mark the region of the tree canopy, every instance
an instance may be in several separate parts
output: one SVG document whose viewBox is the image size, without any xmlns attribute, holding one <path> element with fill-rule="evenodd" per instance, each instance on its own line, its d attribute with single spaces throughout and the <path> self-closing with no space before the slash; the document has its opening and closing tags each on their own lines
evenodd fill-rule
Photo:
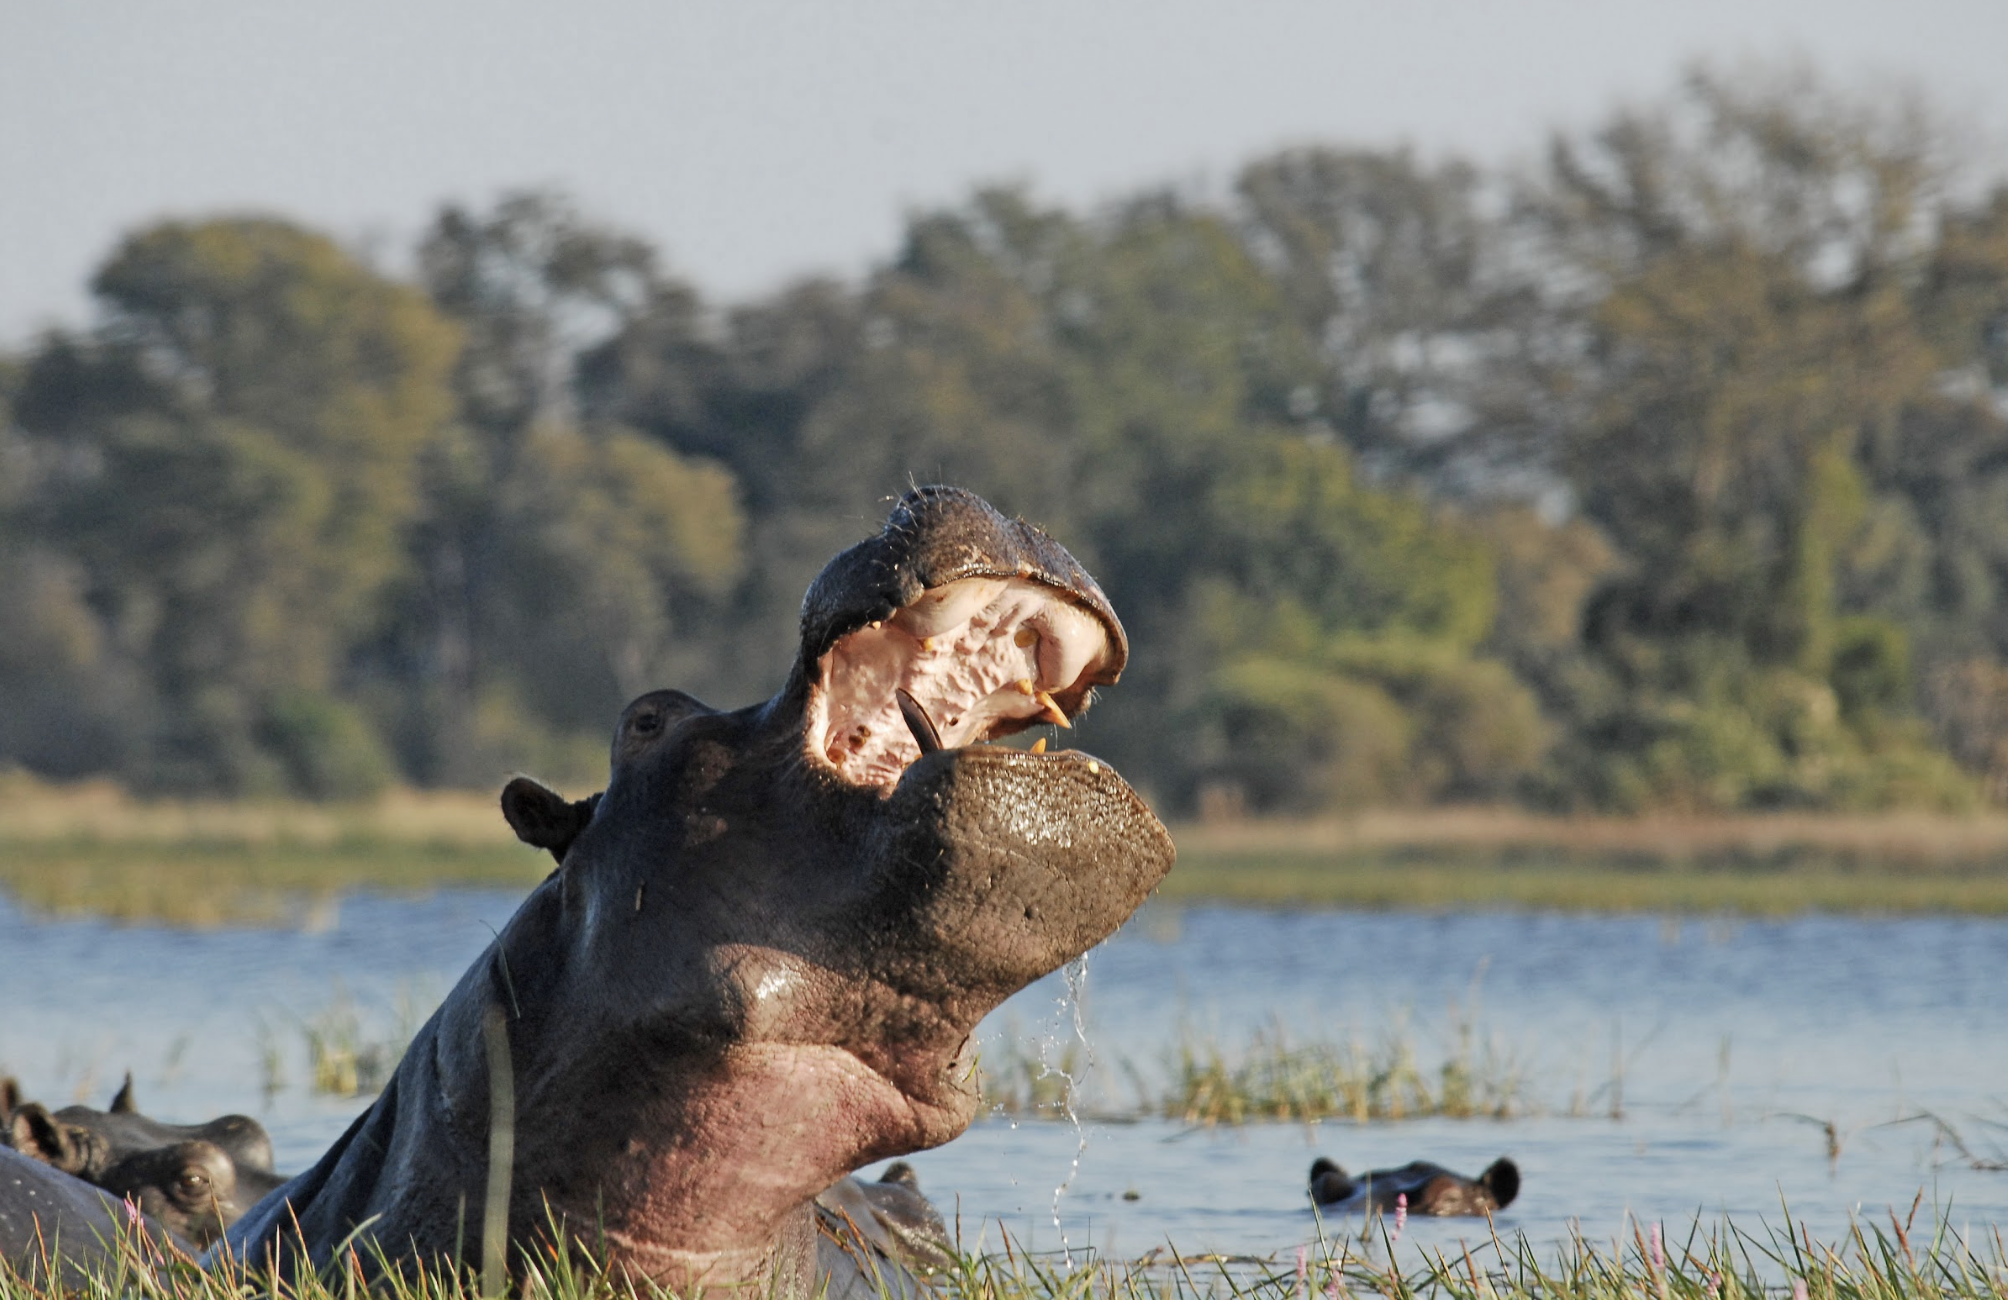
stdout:
<svg viewBox="0 0 2008 1300">
<path fill-rule="evenodd" d="M 405 281 L 298 225 L 260 217 L 161 222 L 120 242 L 95 276 L 96 318 L 0 360 L 0 760 L 61 777 L 106 772 L 145 789 L 356 796 L 393 781 L 486 785 L 516 767 L 594 781 L 613 716 L 629 696 L 664 685 L 736 706 L 779 683 L 805 581 L 910 482 L 957 481 L 1051 529 L 1102 579 L 1133 633 L 1131 678 L 1083 721 L 1078 737 L 1180 813 L 1307 812 L 1389 802 L 1514 799 L 1557 808 L 1953 807 L 2008 795 L 2008 184 L 1971 165 L 1926 103 L 1845 92 L 1800 69 L 1698 70 L 1671 94 L 1555 137 L 1540 164 L 1506 172 L 1394 149 L 1303 147 L 1252 160 L 1221 193 L 1154 188 L 1083 214 L 1004 186 L 911 217 L 892 257 L 857 280 L 811 279 L 739 305 L 710 304 L 647 243 L 544 191 L 439 212 Z"/>
</svg>

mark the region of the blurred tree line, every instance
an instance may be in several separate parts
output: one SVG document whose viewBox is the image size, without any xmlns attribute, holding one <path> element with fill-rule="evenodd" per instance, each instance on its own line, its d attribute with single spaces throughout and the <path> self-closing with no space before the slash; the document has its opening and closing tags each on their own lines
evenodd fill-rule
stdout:
<svg viewBox="0 0 2008 1300">
<path fill-rule="evenodd" d="M 543 192 L 437 215 L 407 281 L 373 268 L 318 233 L 272 219 L 165 222 L 123 240 L 95 275 L 96 321 L 0 359 L 0 759 L 58 778 L 110 773 L 144 790 L 353 797 L 395 782 L 490 785 L 511 768 L 593 782 L 614 713 L 640 690 L 675 684 L 726 706 L 763 698 L 786 671 L 801 590 L 829 555 L 868 532 L 907 482 L 961 482 L 1052 530 L 1104 581 L 1136 645 L 1130 677 L 1082 723 L 1080 738 L 1177 812 L 1307 812 L 1367 804 L 1510 799 L 1557 808 L 1960 807 L 2008 800 L 2008 183 L 1976 172 L 1927 105 L 1839 92 L 1803 71 L 1694 72 L 1675 93 L 1553 142 L 1540 166 L 1498 173 L 1394 150 L 1303 148 L 1253 161 L 1224 196 L 1151 191 L 1085 216 L 1004 187 L 910 218 L 898 255 L 858 283 L 813 279 L 737 307 L 709 304 L 646 244 Z"/>
</svg>

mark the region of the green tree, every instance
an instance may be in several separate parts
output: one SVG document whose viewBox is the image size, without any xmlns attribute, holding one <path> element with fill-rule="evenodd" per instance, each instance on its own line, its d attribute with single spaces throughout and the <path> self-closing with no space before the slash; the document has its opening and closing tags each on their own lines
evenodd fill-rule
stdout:
<svg viewBox="0 0 2008 1300">
<path fill-rule="evenodd" d="M 89 601 L 110 642 L 144 666 L 151 705 L 128 774 L 142 784 L 186 789 L 273 790 L 295 784 L 270 739 L 278 701 L 313 696 L 338 714 L 349 646 L 373 624 L 381 594 L 403 566 L 402 531 L 417 506 L 413 470 L 421 449 L 452 413 L 446 380 L 459 337 L 417 294 L 361 267 L 326 238 L 274 220 L 237 219 L 156 225 L 124 241 L 93 280 L 101 320 L 86 338 L 50 338 L 32 360 L 16 407 L 21 425 L 61 466 L 33 507 L 38 534 L 82 565 Z M 365 749 L 375 744 L 366 727 L 343 725 L 344 742 Z"/>
<path fill-rule="evenodd" d="M 713 615 L 742 568 L 743 523 L 736 484 L 724 468 L 666 447 L 702 427 L 709 345 L 700 341 L 702 304 L 687 286 L 664 273 L 647 243 L 586 219 L 560 196 L 535 192 L 506 196 L 487 214 L 445 208 L 421 244 L 420 268 L 429 292 L 467 338 L 452 380 L 460 417 L 427 447 L 418 478 L 423 506 L 409 540 L 415 563 L 374 654 L 374 709 L 391 723 L 406 768 L 424 781 L 478 785 L 525 765 L 591 780 L 611 717 L 635 694 L 664 684 L 705 691 L 720 678 Z M 656 420 L 659 442 L 615 423 L 626 415 Z"/>
</svg>

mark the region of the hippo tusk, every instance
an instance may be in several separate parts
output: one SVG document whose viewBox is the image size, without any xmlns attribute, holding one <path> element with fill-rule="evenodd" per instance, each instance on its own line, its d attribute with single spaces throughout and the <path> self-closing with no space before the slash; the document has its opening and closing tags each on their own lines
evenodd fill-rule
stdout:
<svg viewBox="0 0 2008 1300">
<path fill-rule="evenodd" d="M 903 688 L 895 688 L 895 694 L 901 714 L 913 736 L 923 756 L 943 749 L 944 745 L 936 728 L 925 710 L 911 694 Z"/>
</svg>

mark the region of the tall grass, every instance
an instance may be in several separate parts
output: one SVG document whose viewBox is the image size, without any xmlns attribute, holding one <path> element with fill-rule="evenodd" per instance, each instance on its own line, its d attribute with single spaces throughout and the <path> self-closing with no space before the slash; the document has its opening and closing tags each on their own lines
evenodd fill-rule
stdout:
<svg viewBox="0 0 2008 1300">
<path fill-rule="evenodd" d="M 1374 1120 L 1431 1117 L 1504 1118 L 1541 1108 L 1531 1097 L 1525 1064 L 1480 1028 L 1471 1010 L 1453 1008 L 1451 1043 L 1447 1052 L 1425 1055 L 1405 1014 L 1395 1014 L 1377 1036 L 1298 1037 L 1277 1022 L 1255 1030 L 1243 1041 L 1229 1043 L 1185 1027 L 1157 1068 L 1118 1056 L 1113 1065 L 1133 1094 L 1128 1103 L 1109 1098 L 1105 1088 L 1080 1089 L 1086 1065 L 1080 1043 L 1070 1042 L 1060 1049 L 1057 1062 L 1048 1061 L 1031 1038 L 1013 1031 L 985 1049 L 979 1060 L 979 1083 L 986 1110 L 1015 1118 L 1063 1120 L 1078 1114 L 1108 1121 L 1158 1117 L 1195 1125 L 1228 1125 L 1267 1121 Z"/>
<path fill-rule="evenodd" d="M 1515 1060 L 1478 1041 L 1467 1022 L 1460 1025 L 1456 1048 L 1444 1059 L 1424 1065 L 1404 1024 L 1397 1024 L 1371 1042 L 1357 1035 L 1340 1040 L 1293 1043 L 1280 1024 L 1256 1031 L 1245 1050 L 1225 1052 L 1217 1042 L 1184 1037 L 1179 1044 L 1171 1085 L 1159 1106 L 1163 1116 L 1192 1124 L 1235 1124 L 1253 1121 L 1291 1121 L 1397 1119 L 1431 1116 L 1505 1118 L 1527 1109 L 1522 1071 Z"/>
<path fill-rule="evenodd" d="M 923 1285 L 942 1300 L 1346 1300 L 1374 1296 L 1405 1300 L 1753 1300 L 1787 1296 L 1818 1300 L 1997 1300 L 2008 1291 L 2008 1256 L 1999 1233 L 1968 1241 L 1940 1221 L 1919 1225 L 1915 1205 L 1909 1217 L 1858 1223 L 1841 1241 L 1816 1242 L 1785 1213 L 1782 1225 L 1748 1230 L 1726 1221 L 1664 1236 L 1657 1225 L 1635 1227 L 1630 1240 L 1599 1244 L 1579 1236 L 1542 1248 L 1521 1235 L 1505 1238 L 1483 1224 L 1457 1250 L 1398 1248 L 1398 1233 L 1379 1223 L 1375 1240 L 1324 1239 L 1282 1256 L 1185 1255 L 1169 1244 L 1139 1259 L 1110 1259 L 1087 1252 L 1031 1255 L 1006 1240 L 998 1251 L 960 1253 Z M 115 1300 L 242 1300 L 259 1295 L 296 1300 L 355 1300 L 364 1293 L 359 1256 L 352 1250 L 320 1274 L 279 1285 L 223 1257 L 207 1272 L 189 1258 L 129 1230 L 116 1241 L 110 1258 L 70 1285 L 25 1276 L 19 1267 L 0 1263 L 0 1300 Z M 519 1251 L 514 1261 L 516 1292 L 545 1300 L 665 1300 L 664 1290 L 618 1276 L 573 1246 L 543 1246 Z M 498 1293 L 471 1269 L 415 1264 L 392 1271 L 368 1290 L 389 1300 L 480 1300 Z M 901 1292 L 883 1279 L 873 1289 L 885 1300 Z"/>
<path fill-rule="evenodd" d="M 365 1008 L 338 982 L 330 1000 L 306 1013 L 285 1013 L 261 1020 L 257 1030 L 257 1053 L 260 1058 L 262 1090 L 268 1099 L 290 1086 L 295 1062 L 305 1065 L 301 1075 L 311 1093 L 344 1098 L 373 1096 L 385 1086 L 415 1034 L 441 997 L 401 983 L 388 1013 L 379 1008 Z"/>
</svg>

